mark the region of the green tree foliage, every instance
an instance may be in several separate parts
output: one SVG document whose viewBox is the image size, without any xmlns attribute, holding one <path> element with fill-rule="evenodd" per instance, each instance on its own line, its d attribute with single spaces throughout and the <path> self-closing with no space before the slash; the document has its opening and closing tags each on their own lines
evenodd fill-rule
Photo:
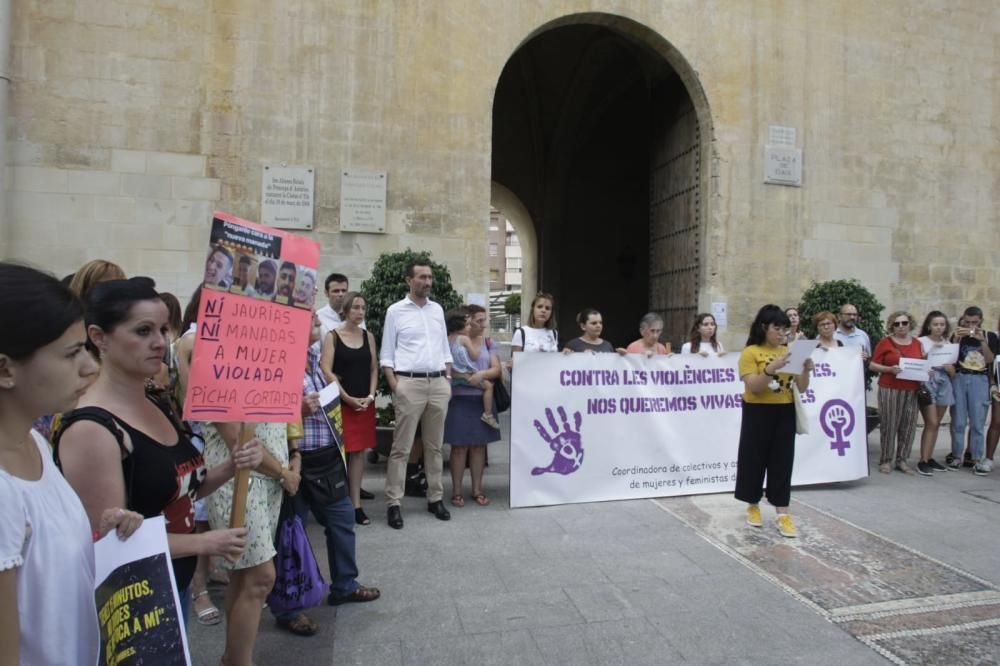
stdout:
<svg viewBox="0 0 1000 666">
<path fill-rule="evenodd" d="M 855 305 L 859 314 L 858 326 L 868 334 L 873 347 L 885 336 L 885 331 L 882 316 L 883 307 L 874 294 L 854 279 L 847 280 L 833 280 L 820 283 L 813 283 L 803 294 L 798 308 L 800 316 L 800 327 L 810 337 L 817 337 L 812 322 L 813 315 L 825 310 L 837 315 L 841 306 L 847 302 Z M 873 375 L 866 372 L 865 383 L 866 389 L 870 388 Z"/>
<path fill-rule="evenodd" d="M 462 299 L 452 286 L 451 277 L 446 265 L 432 261 L 430 253 L 414 251 L 408 247 L 405 251 L 381 254 L 374 264 L 369 278 L 362 282 L 359 290 L 365 298 L 367 306 L 366 319 L 367 329 L 374 335 L 377 345 L 381 344 L 382 331 L 386 312 L 390 305 L 400 300 L 407 294 L 408 290 L 405 280 L 406 268 L 413 260 L 420 259 L 432 265 L 433 285 L 430 297 L 446 311 L 462 304 Z M 384 378 L 380 373 L 379 382 L 379 392 L 386 393 L 387 389 Z"/>
<path fill-rule="evenodd" d="M 816 333 L 812 324 L 812 317 L 819 312 L 827 310 L 837 315 L 842 304 L 851 303 L 857 307 L 859 315 L 859 327 L 869 335 L 873 346 L 886 335 L 882 315 L 884 308 L 874 294 L 854 279 L 848 280 L 833 280 L 820 283 L 813 283 L 803 294 L 798 308 L 801 320 L 801 327 L 809 337 L 815 337 Z"/>
<path fill-rule="evenodd" d="M 508 315 L 519 315 L 521 311 L 521 293 L 514 293 L 506 298 L 504 304 L 504 312 Z"/>
</svg>

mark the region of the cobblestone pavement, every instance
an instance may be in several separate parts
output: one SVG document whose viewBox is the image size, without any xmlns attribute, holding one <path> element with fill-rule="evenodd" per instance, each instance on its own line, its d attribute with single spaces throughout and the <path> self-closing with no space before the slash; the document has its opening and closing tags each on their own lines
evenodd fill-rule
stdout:
<svg viewBox="0 0 1000 666">
<path fill-rule="evenodd" d="M 793 509 L 802 535 L 796 540 L 782 539 L 770 523 L 758 530 L 743 524 L 742 505 L 725 494 L 510 510 L 506 500 L 508 481 L 507 446 L 492 445 L 485 489 L 494 501 L 486 508 L 469 501 L 445 523 L 433 519 L 422 500 L 407 498 L 402 505 L 407 526 L 401 532 L 387 528 L 381 500 L 364 503 L 374 524 L 358 528 L 358 556 L 362 582 L 383 589 L 380 601 L 309 611 L 322 628 L 317 636 L 299 639 L 277 629 L 265 610 L 256 652 L 256 664 L 672 664 L 945 664 L 956 666 L 1000 663 L 1000 472 L 980 478 L 963 469 L 928 478 L 894 473 L 853 482 L 793 490 Z M 223 626 L 191 628 L 194 664 L 217 664 L 223 641 Z M 379 492 L 384 479 L 384 463 L 370 467 L 364 486 Z M 314 524 L 308 529 L 322 567 L 326 567 L 322 531 Z M 943 432 L 936 453 L 941 461 L 950 443 Z M 877 463 L 877 432 L 870 437 L 869 454 Z"/>
</svg>

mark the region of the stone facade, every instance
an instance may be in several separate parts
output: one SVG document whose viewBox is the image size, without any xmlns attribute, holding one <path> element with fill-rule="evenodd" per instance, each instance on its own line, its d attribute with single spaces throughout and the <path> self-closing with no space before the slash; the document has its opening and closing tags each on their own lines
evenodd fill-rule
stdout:
<svg viewBox="0 0 1000 666">
<path fill-rule="evenodd" d="M 94 256 L 118 261 L 129 274 L 150 274 L 164 287 L 186 297 L 199 278 L 211 209 L 258 219 L 262 163 L 310 164 L 316 168 L 315 237 L 322 245 L 321 272 L 338 269 L 359 284 L 380 252 L 407 247 L 427 249 L 449 265 L 459 292 L 487 292 L 493 94 L 503 67 L 517 47 L 550 25 L 594 22 L 641 37 L 648 32 L 691 90 L 705 143 L 699 307 L 725 300 L 729 305 L 728 343 L 742 342 L 746 323 L 761 302 L 794 303 L 810 281 L 857 276 L 889 306 L 906 306 L 918 315 L 935 306 L 953 313 L 968 301 L 979 302 L 993 321 L 1000 306 L 1000 279 L 991 254 L 1000 239 L 996 213 L 1000 192 L 1000 5 L 970 0 L 819 2 L 719 0 L 392 1 L 256 0 L 33 0 L 14 3 L 5 218 L 0 228 L 3 253 L 65 274 Z M 339 233 L 339 170 L 346 167 L 388 170 L 387 234 Z M 802 188 L 763 185 L 763 149 L 769 125 L 795 126 L 805 158 Z"/>
</svg>

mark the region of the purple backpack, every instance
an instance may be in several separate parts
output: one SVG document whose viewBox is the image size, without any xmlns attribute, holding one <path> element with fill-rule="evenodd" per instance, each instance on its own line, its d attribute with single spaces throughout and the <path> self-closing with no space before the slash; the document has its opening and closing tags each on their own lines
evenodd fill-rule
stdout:
<svg viewBox="0 0 1000 666">
<path fill-rule="evenodd" d="M 327 593 L 327 587 L 320 572 L 304 527 L 299 517 L 294 514 L 282 522 L 279 528 L 279 537 L 277 547 L 275 584 L 267 599 L 268 606 L 276 615 L 280 615 L 318 606 L 322 604 Z"/>
</svg>

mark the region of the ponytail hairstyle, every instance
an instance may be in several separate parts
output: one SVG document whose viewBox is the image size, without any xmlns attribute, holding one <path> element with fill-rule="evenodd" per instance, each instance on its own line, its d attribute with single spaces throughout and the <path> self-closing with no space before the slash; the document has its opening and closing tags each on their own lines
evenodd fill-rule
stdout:
<svg viewBox="0 0 1000 666">
<path fill-rule="evenodd" d="M 341 310 L 338 314 L 339 314 L 343 321 L 346 321 L 356 299 L 360 298 L 365 300 L 363 295 L 357 291 L 351 291 L 346 293 L 343 299 Z"/>
<path fill-rule="evenodd" d="M 589 307 L 582 310 L 577 316 L 576 320 L 581 329 L 585 326 L 586 323 L 590 316 L 595 315 L 601 315 L 600 311 L 594 308 L 589 308 Z"/>
</svg>

